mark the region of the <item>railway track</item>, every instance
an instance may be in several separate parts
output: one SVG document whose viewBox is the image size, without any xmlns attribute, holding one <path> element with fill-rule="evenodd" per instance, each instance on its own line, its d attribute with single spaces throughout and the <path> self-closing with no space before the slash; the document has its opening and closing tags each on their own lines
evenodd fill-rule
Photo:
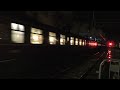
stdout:
<svg viewBox="0 0 120 90">
<path fill-rule="evenodd" d="M 105 54 L 105 52 L 101 54 L 102 53 L 98 52 L 96 53 L 91 57 L 94 57 L 94 59 L 92 58 L 93 59 L 88 58 L 87 62 L 83 62 L 80 64 L 75 65 L 71 65 L 63 70 L 62 70 L 58 73 L 57 74 L 52 76 L 53 79 L 91 79 L 93 75 L 95 78 L 96 73 L 96 69 L 97 69 L 96 65 L 98 65 L 100 61 L 101 61 Z"/>
</svg>

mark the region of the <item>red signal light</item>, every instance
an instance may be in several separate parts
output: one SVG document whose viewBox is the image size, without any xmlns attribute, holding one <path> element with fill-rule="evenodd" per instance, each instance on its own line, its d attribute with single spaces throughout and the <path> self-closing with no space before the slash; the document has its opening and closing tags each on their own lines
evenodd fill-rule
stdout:
<svg viewBox="0 0 120 90">
<path fill-rule="evenodd" d="M 112 42 L 109 42 L 108 45 L 108 47 L 112 47 L 113 46 Z"/>
<path fill-rule="evenodd" d="M 108 54 L 111 54 L 111 50 L 108 50 Z"/>
<path fill-rule="evenodd" d="M 110 41 L 109 46 L 112 46 L 112 43 Z"/>
<path fill-rule="evenodd" d="M 110 59 L 112 57 L 109 56 L 108 58 Z"/>
<path fill-rule="evenodd" d="M 107 59 L 107 62 L 111 62 L 110 58 L 108 61 Z"/>
<path fill-rule="evenodd" d="M 114 46 L 114 42 L 112 41 L 108 41 L 107 44 L 108 47 L 113 47 Z"/>
</svg>

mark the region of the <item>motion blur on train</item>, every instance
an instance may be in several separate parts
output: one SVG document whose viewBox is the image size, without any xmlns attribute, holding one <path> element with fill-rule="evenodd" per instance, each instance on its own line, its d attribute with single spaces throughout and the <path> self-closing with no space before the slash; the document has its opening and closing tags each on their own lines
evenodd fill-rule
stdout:
<svg viewBox="0 0 120 90">
<path fill-rule="evenodd" d="M 61 30 L 57 28 L 43 24 L 27 20 L 24 20 L 13 18 L 2 16 L 0 16 L 0 42 L 1 46 L 4 45 L 38 45 L 36 46 L 45 45 L 58 45 L 62 46 L 66 45 L 75 46 L 79 46 L 83 47 L 88 46 L 93 47 L 100 46 L 104 46 L 105 44 L 98 42 L 94 40 L 89 40 L 91 39 L 82 36 L 73 34 L 69 32 L 66 30 Z"/>
<path fill-rule="evenodd" d="M 29 75 L 32 77 L 36 77 L 36 75 L 41 75 L 44 73 L 43 78 L 46 74 L 48 76 L 47 72 L 52 73 L 56 72 L 56 68 L 58 71 L 58 67 L 62 67 L 66 66 L 67 67 L 72 64 L 77 64 L 81 62 L 87 60 L 80 57 L 82 57 L 86 58 L 87 56 L 91 56 L 98 52 L 101 52 L 107 49 L 105 48 L 104 48 L 106 44 L 103 40 L 99 41 L 97 41 L 95 37 L 94 39 L 92 36 L 85 37 L 78 34 L 78 35 L 72 33 L 68 30 L 61 29 L 38 22 L 26 16 L 21 17 L 14 15 L 7 14 L 5 15 L 0 13 L 0 77 L 9 76 L 15 76 L 22 77 L 21 75 L 28 77 Z M 25 74 L 27 75 L 23 75 L 23 73 Z"/>
</svg>

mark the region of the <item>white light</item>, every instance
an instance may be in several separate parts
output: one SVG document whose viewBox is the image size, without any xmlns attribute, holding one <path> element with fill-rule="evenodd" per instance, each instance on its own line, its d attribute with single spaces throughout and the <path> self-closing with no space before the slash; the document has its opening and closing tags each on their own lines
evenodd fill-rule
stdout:
<svg viewBox="0 0 120 90">
<path fill-rule="evenodd" d="M 78 45 L 78 38 L 76 38 L 75 45 Z"/>
<path fill-rule="evenodd" d="M 19 25 L 19 29 L 20 31 L 24 31 L 24 26 L 23 25 Z"/>
<path fill-rule="evenodd" d="M 84 40 L 83 42 L 83 47 L 84 45 Z"/>
<path fill-rule="evenodd" d="M 12 30 L 11 34 L 11 38 L 14 43 L 24 43 L 24 32 L 16 31 Z"/>
<path fill-rule="evenodd" d="M 82 40 L 80 38 L 79 43 L 80 47 L 82 44 Z"/>
<path fill-rule="evenodd" d="M 38 40 L 38 35 L 33 35 L 33 39 L 34 41 L 38 41 L 39 39 Z"/>
<path fill-rule="evenodd" d="M 56 37 L 56 33 L 50 32 L 49 31 L 49 36 L 53 36 Z"/>
<path fill-rule="evenodd" d="M 49 37 L 49 40 L 50 44 L 56 44 L 56 38 L 54 37 Z"/>
<path fill-rule="evenodd" d="M 63 41 L 64 40 L 60 39 L 60 45 L 63 45 Z"/>
<path fill-rule="evenodd" d="M 31 34 L 31 43 L 34 44 L 43 44 L 43 36 L 38 34 Z"/>
<path fill-rule="evenodd" d="M 34 28 L 32 28 L 31 31 L 31 33 L 42 34 L 42 30 Z"/>
<path fill-rule="evenodd" d="M 69 37 L 67 37 L 67 41 L 69 41 Z"/>
<path fill-rule="evenodd" d="M 74 37 L 70 37 L 70 45 L 74 45 Z"/>
<path fill-rule="evenodd" d="M 14 23 L 11 23 L 11 29 L 16 30 L 18 30 L 18 24 Z"/>
</svg>

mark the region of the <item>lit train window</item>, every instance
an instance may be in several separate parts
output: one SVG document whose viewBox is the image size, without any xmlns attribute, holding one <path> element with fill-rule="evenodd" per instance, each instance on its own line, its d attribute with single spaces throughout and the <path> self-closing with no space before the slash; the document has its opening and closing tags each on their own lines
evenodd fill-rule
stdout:
<svg viewBox="0 0 120 90">
<path fill-rule="evenodd" d="M 24 32 L 25 30 L 23 25 L 17 24 L 15 23 L 11 23 L 11 30 L 12 28 L 11 32 L 11 36 L 12 42 L 17 43 L 24 43 Z"/>
<path fill-rule="evenodd" d="M 50 32 L 49 33 L 49 43 L 52 44 L 56 44 L 56 40 L 57 42 L 56 37 L 56 33 Z"/>
<path fill-rule="evenodd" d="M 69 41 L 69 37 L 67 37 L 67 41 Z"/>
<path fill-rule="evenodd" d="M 76 38 L 75 41 L 75 45 L 78 45 L 78 38 Z"/>
<path fill-rule="evenodd" d="M 79 44 L 81 47 L 82 43 L 82 39 L 79 39 Z"/>
<path fill-rule="evenodd" d="M 74 37 L 70 37 L 70 45 L 74 45 Z"/>
<path fill-rule="evenodd" d="M 60 35 L 60 45 L 65 45 L 65 35 Z"/>
<path fill-rule="evenodd" d="M 84 47 L 85 43 L 84 40 L 83 40 L 82 44 Z"/>
<path fill-rule="evenodd" d="M 30 40 L 32 44 L 43 44 L 43 35 L 41 34 L 43 34 L 42 30 L 34 28 L 32 28 L 31 31 L 31 35 Z"/>
</svg>

